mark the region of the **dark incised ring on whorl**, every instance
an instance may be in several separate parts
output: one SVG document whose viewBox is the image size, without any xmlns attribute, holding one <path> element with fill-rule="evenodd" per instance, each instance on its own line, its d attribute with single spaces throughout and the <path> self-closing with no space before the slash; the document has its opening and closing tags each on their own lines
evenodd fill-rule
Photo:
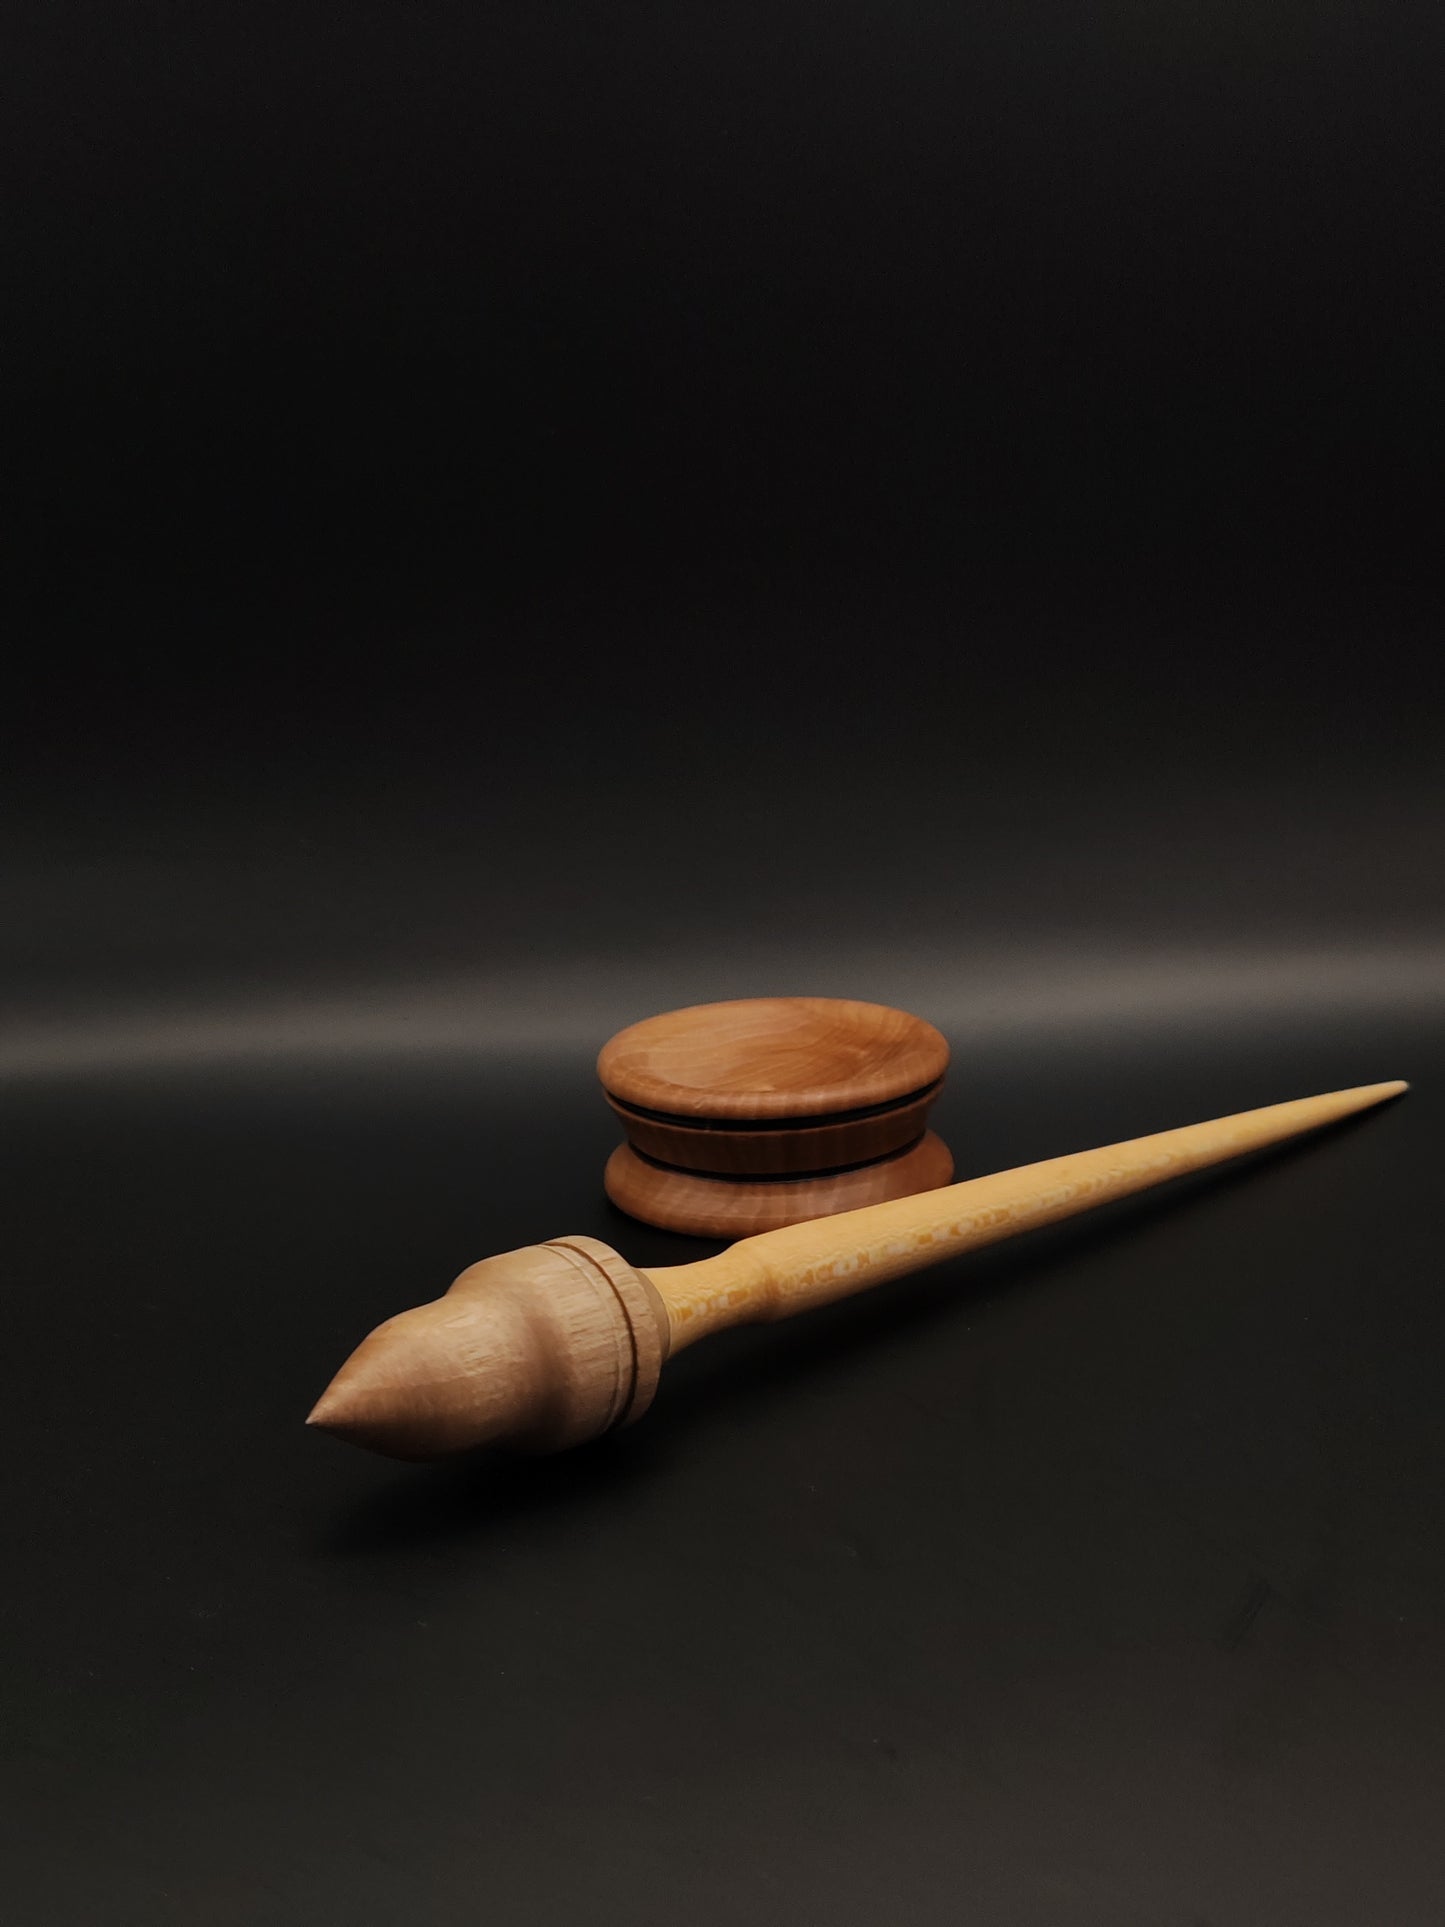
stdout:
<svg viewBox="0 0 1445 1927">
<path fill-rule="evenodd" d="M 952 1155 L 926 1123 L 950 1059 L 947 1041 L 931 1024 L 898 1009 L 854 1000 L 801 997 L 749 999 L 692 1007 L 649 1018 L 616 1034 L 599 1053 L 598 1076 L 628 1139 L 612 1154 L 605 1172 L 606 1193 L 624 1212 L 663 1228 L 710 1237 L 734 1238 L 947 1185 L 953 1174 Z"/>
</svg>

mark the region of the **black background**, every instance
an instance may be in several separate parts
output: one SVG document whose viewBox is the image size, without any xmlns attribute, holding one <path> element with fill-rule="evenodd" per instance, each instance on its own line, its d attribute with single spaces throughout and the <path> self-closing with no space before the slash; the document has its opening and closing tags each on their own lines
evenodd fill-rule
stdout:
<svg viewBox="0 0 1445 1927">
<path fill-rule="evenodd" d="M 619 1920 L 1437 1923 L 1445 1909 L 1445 1587 L 1436 1149 L 1445 1037 L 1440 612 L 1442 20 L 1436 9 L 1203 6 L 48 8 L 4 26 L 6 573 L 2 1104 L 6 1150 L 4 1860 L 7 1916 L 28 1922 Z M 306 1407 L 362 1332 L 484 1253 L 574 1230 L 656 1263 L 683 1244 L 621 1220 L 599 1197 L 610 1130 L 590 1061 L 613 1028 L 670 1004 L 790 989 L 878 997 L 932 1017 L 956 1046 L 940 1121 L 965 1174 L 1353 1081 L 1411 1077 L 1406 1101 L 1309 1144 L 782 1329 L 732 1334 L 678 1360 L 639 1430 L 550 1464 L 397 1469 L 303 1432 Z"/>
</svg>

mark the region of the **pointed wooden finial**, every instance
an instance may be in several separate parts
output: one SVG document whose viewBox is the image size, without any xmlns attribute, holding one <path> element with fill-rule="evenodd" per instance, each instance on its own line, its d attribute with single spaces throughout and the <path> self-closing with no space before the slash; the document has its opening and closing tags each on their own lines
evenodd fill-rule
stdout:
<svg viewBox="0 0 1445 1927">
<path fill-rule="evenodd" d="M 648 1281 L 606 1246 L 583 1236 L 494 1256 L 465 1270 L 442 1298 L 393 1317 L 371 1333 L 348 1359 L 310 1413 L 307 1424 L 404 1460 L 432 1458 L 497 1440 L 536 1450 L 560 1449 L 640 1416 L 650 1402 L 666 1350 L 667 1313 Z"/>
</svg>

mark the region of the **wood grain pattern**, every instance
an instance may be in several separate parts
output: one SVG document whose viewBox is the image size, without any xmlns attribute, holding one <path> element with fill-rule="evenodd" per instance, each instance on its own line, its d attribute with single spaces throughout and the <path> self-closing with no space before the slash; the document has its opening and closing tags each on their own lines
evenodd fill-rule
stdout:
<svg viewBox="0 0 1445 1927">
<path fill-rule="evenodd" d="M 665 1357 L 710 1332 L 734 1324 L 786 1317 L 1342 1119 L 1399 1095 L 1408 1087 L 1398 1080 L 1281 1104 L 1066 1156 L 750 1238 L 706 1261 L 642 1272 L 596 1241 L 576 1237 L 487 1260 L 465 1271 L 443 1298 L 392 1319 L 372 1333 L 344 1365 L 307 1422 L 396 1457 L 434 1457 L 499 1439 L 530 1449 L 557 1449 L 629 1422 L 646 1409 Z"/>
<path fill-rule="evenodd" d="M 702 1120 L 685 1122 L 635 1111 L 608 1095 L 608 1103 L 625 1127 L 629 1143 L 641 1154 L 679 1168 L 715 1176 L 777 1176 L 832 1171 L 890 1155 L 915 1145 L 924 1134 L 928 1114 L 940 1091 L 939 1082 L 919 1094 L 853 1117 L 771 1123 L 735 1128 Z"/>
<path fill-rule="evenodd" d="M 1406 1086 L 1391 1083 L 1287 1102 L 966 1181 L 937 1191 L 745 1240 L 711 1260 L 647 1273 L 668 1311 L 671 1352 L 725 1325 L 785 1317 L 883 1283 L 956 1255 L 1059 1220 L 1166 1181 L 1333 1122 L 1400 1093 Z"/>
<path fill-rule="evenodd" d="M 689 1118 L 758 1120 L 815 1117 L 894 1101 L 938 1082 L 948 1065 L 948 1045 L 940 1033 L 924 1020 L 886 1006 L 844 999 L 795 997 L 739 1000 L 696 1006 L 650 1018 L 618 1033 L 602 1048 L 596 1069 L 605 1089 L 627 1106 Z"/>
<path fill-rule="evenodd" d="M 663 1171 L 639 1158 L 629 1145 L 618 1146 L 609 1160 L 605 1176 L 607 1194 L 623 1210 L 647 1223 L 665 1221 L 667 1228 L 698 1236 L 737 1238 L 913 1194 L 947 1184 L 954 1171 L 949 1150 L 932 1131 L 896 1156 L 817 1176 L 748 1183 L 687 1171 Z"/>
<path fill-rule="evenodd" d="M 500 1437 L 522 1450 L 551 1452 L 638 1418 L 651 1401 L 668 1343 L 668 1317 L 650 1282 L 610 1248 L 591 1238 L 575 1236 L 485 1259 L 462 1272 L 443 1297 L 389 1319 L 358 1346 L 307 1420 L 395 1458 L 412 1459 L 440 1457 Z"/>
<path fill-rule="evenodd" d="M 665 1228 L 711 1237 L 730 1237 L 849 1209 L 946 1182 L 952 1175 L 951 1159 L 938 1139 L 925 1135 L 928 1112 L 940 1088 L 949 1050 L 939 1031 L 919 1018 L 885 1006 L 842 999 L 770 997 L 675 1010 L 627 1028 L 604 1046 L 597 1063 L 605 1094 L 626 1132 L 628 1143 L 609 1160 L 604 1180 L 608 1195 L 624 1212 Z"/>
</svg>

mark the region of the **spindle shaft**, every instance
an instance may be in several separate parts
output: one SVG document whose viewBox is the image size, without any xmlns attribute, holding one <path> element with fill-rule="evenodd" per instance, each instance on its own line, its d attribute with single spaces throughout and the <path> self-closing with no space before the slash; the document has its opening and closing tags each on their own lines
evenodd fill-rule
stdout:
<svg viewBox="0 0 1445 1927">
<path fill-rule="evenodd" d="M 645 1272 L 668 1309 L 671 1352 L 727 1324 L 782 1318 L 875 1286 L 952 1257 L 1108 1203 L 1157 1184 L 1324 1126 L 1400 1093 L 1406 1085 L 1394 1082 L 1295 1100 L 964 1181 L 938 1190 L 749 1237 L 718 1256 L 688 1265 Z"/>
<path fill-rule="evenodd" d="M 500 1255 L 468 1268 L 441 1298 L 388 1320 L 361 1343 L 330 1385 L 307 1422 L 392 1456 L 427 1459 L 497 1440 L 540 1451 L 571 1445 L 642 1416 L 667 1355 L 727 1325 L 786 1317 L 1337 1121 L 1402 1093 L 1408 1086 L 1396 1080 L 1293 1101 L 1069 1155 L 754 1236 L 711 1258 L 683 1266 L 640 1270 L 594 1239 L 575 1237 Z"/>
</svg>

